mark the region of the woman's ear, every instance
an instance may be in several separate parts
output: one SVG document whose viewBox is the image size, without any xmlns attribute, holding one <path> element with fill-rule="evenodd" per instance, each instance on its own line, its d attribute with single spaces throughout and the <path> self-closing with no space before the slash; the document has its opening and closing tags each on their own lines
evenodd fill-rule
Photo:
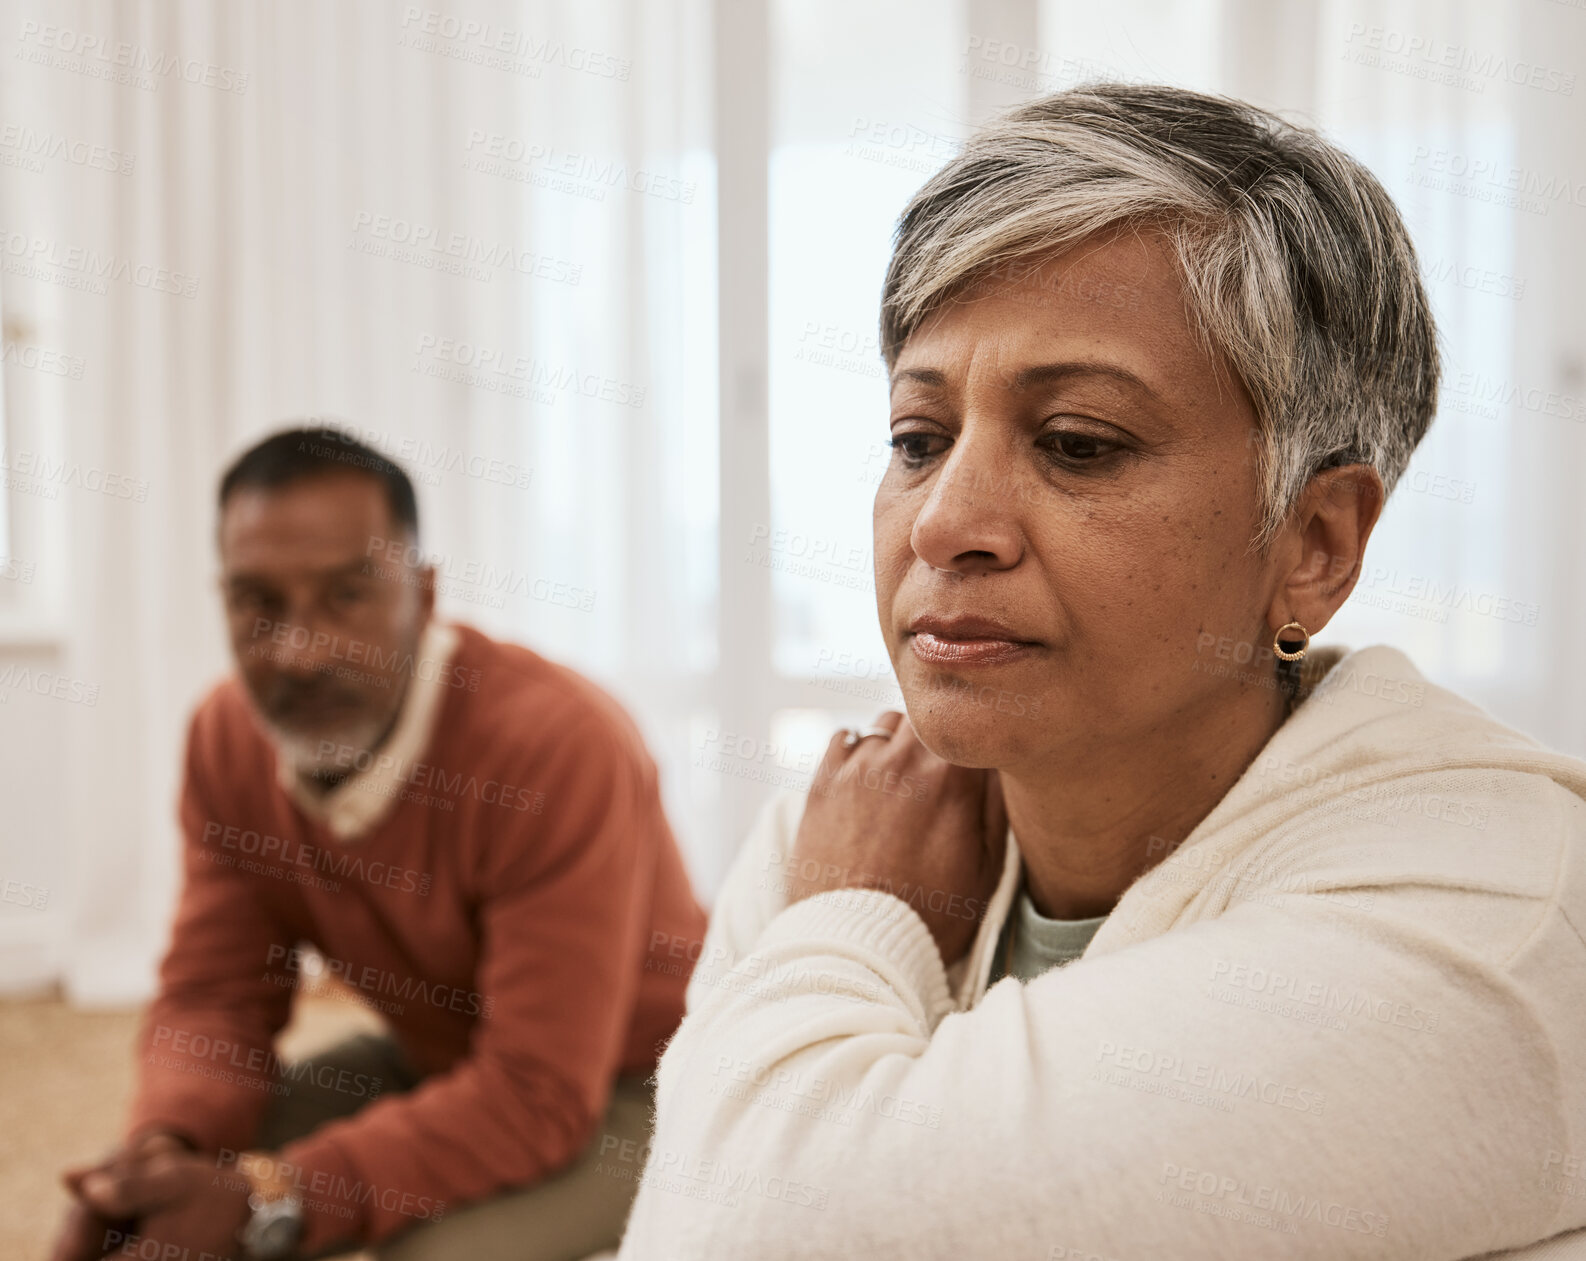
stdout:
<svg viewBox="0 0 1586 1261">
<path fill-rule="evenodd" d="M 1366 544 L 1383 508 L 1385 493 L 1380 477 L 1371 466 L 1357 464 L 1322 470 L 1310 480 L 1289 518 L 1286 545 L 1279 548 L 1289 569 L 1279 576 L 1278 588 L 1266 618 L 1273 632 L 1292 620 L 1298 622 L 1313 636 L 1325 627 L 1351 592 L 1360 574 Z"/>
</svg>

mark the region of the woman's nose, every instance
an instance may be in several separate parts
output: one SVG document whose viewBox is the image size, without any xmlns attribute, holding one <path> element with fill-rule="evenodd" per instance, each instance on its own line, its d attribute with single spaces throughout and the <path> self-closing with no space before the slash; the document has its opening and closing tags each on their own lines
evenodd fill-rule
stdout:
<svg viewBox="0 0 1586 1261">
<path fill-rule="evenodd" d="M 934 482 L 915 519 L 910 539 L 915 553 L 934 569 L 967 574 L 1010 568 L 1018 562 L 1025 542 L 1017 511 L 1022 498 L 1017 476 L 1007 459 L 999 457 L 991 442 L 961 436 Z"/>
</svg>

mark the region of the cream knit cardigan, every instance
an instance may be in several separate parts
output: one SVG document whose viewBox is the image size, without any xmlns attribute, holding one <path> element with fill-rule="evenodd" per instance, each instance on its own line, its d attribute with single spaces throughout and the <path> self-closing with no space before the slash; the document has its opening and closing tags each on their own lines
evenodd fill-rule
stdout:
<svg viewBox="0 0 1586 1261">
<path fill-rule="evenodd" d="M 1549 751 L 1423 678 L 1397 650 L 1378 646 L 1347 655 L 1292 714 L 1229 792 L 1181 845 L 1127 890 L 1080 959 L 1026 984 L 1010 978 L 986 989 L 994 946 L 1018 885 L 1020 857 L 1011 836 L 1004 873 L 969 954 L 949 973 L 920 917 L 893 893 L 836 889 L 787 907 L 783 884 L 803 798 L 784 795 L 764 810 L 725 883 L 688 993 L 688 1013 L 659 1065 L 656 1127 L 648 1151 L 609 1153 L 606 1172 L 642 1180 L 620 1255 L 623 1261 L 828 1258 L 1222 1261 L 1228 1258 L 1463 1258 L 1518 1248 L 1586 1225 L 1586 764 Z M 1586 1255 L 1585 1233 L 1514 1254 L 1547 1259 Z"/>
</svg>

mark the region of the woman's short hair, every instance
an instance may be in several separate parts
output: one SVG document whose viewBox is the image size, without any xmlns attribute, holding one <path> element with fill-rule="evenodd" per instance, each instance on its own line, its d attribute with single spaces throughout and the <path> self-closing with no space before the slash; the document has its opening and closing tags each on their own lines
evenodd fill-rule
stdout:
<svg viewBox="0 0 1586 1261">
<path fill-rule="evenodd" d="M 1020 105 L 991 122 L 917 192 L 901 216 L 883 292 L 880 341 L 889 371 L 910 335 L 938 308 L 971 290 L 1016 276 L 1093 233 L 1135 227 L 1164 232 L 1181 269 L 1202 347 L 1225 355 L 1255 403 L 1263 519 L 1252 546 L 1265 548 L 1311 477 L 1322 468 L 1357 463 L 1373 466 L 1390 492 L 1434 415 L 1439 372 L 1436 331 L 1407 229 L 1387 192 L 1369 170 L 1315 132 L 1239 101 L 1165 86 L 1101 83 L 1066 90 Z"/>
</svg>

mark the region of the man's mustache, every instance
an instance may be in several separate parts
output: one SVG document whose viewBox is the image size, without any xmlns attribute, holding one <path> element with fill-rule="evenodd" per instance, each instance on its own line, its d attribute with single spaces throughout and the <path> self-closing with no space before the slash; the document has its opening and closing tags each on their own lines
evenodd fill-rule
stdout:
<svg viewBox="0 0 1586 1261">
<path fill-rule="evenodd" d="M 307 710 L 319 710 L 337 707 L 348 708 L 365 708 L 368 702 L 361 692 L 343 685 L 330 676 L 315 675 L 306 677 L 278 676 L 271 680 L 260 700 L 265 711 L 273 717 L 288 716 Z"/>
</svg>

